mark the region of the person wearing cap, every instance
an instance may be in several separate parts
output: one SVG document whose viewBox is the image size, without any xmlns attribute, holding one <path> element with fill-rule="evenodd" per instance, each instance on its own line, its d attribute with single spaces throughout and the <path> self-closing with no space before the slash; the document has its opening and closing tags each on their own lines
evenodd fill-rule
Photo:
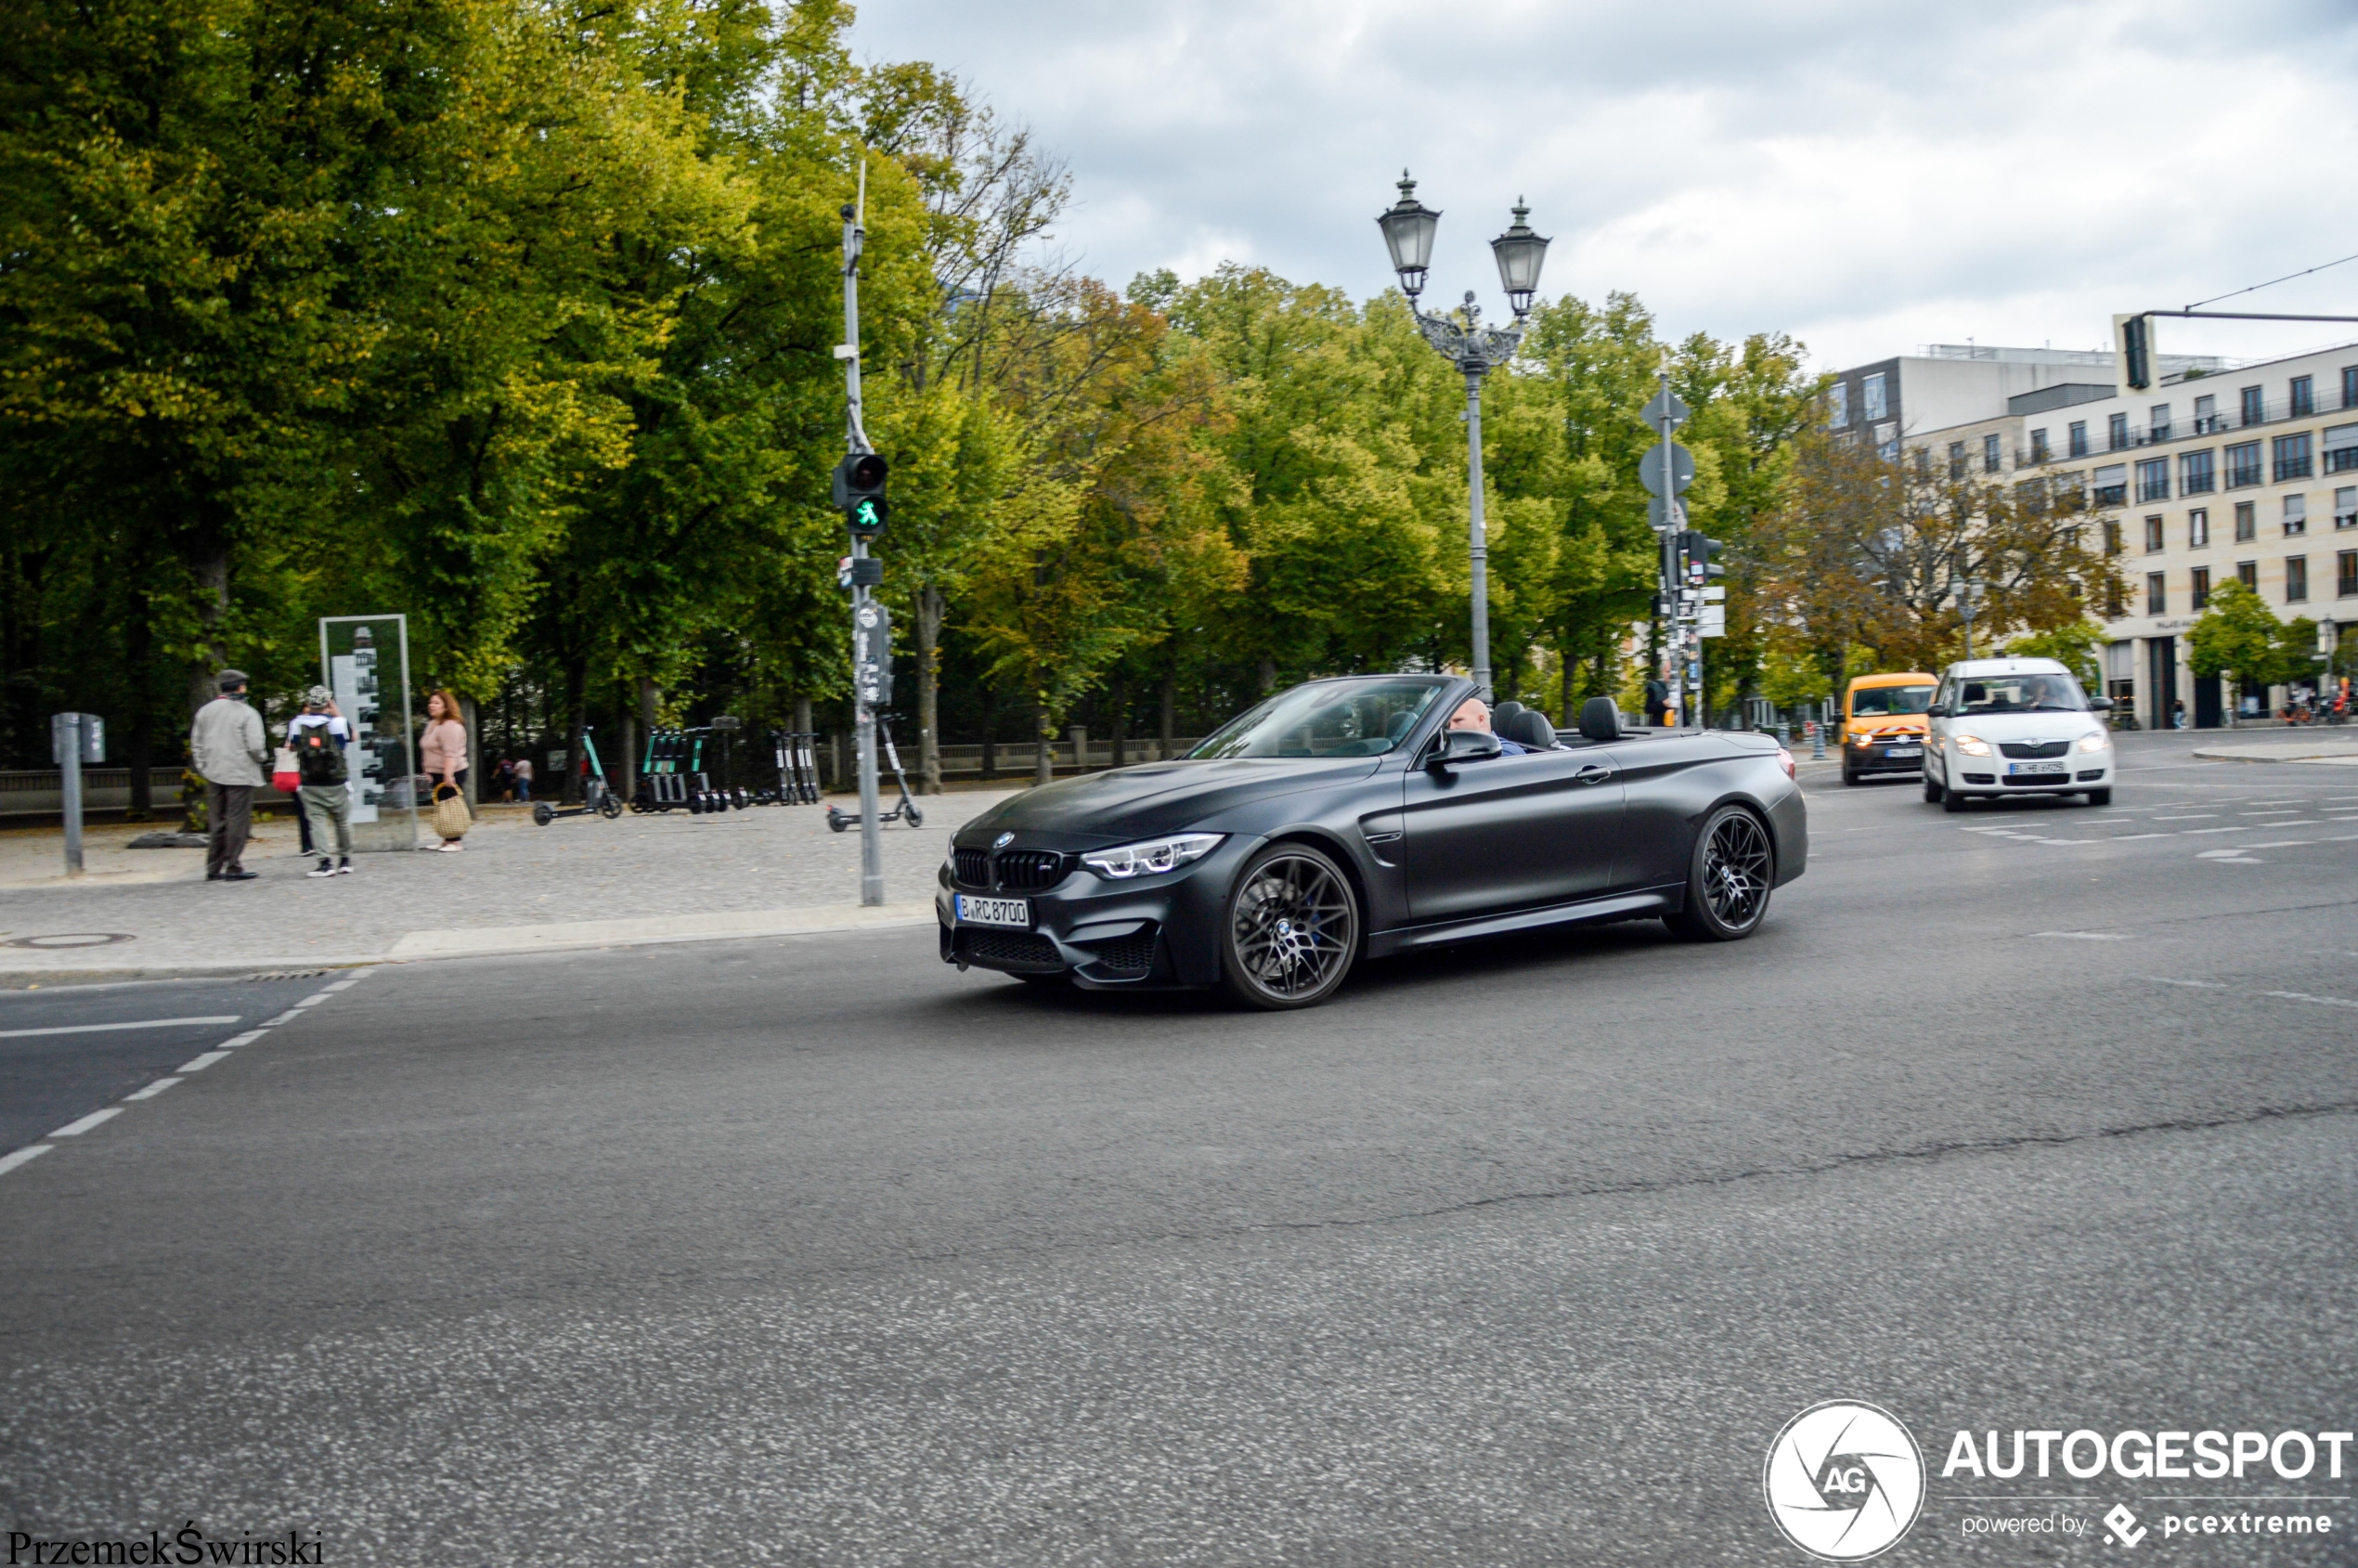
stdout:
<svg viewBox="0 0 2358 1568">
<path fill-rule="evenodd" d="M 305 693 L 303 710 L 290 722 L 286 744 L 296 754 L 299 781 L 297 795 L 318 862 L 307 875 L 314 878 L 351 874 L 350 795 L 344 752 L 352 738 L 348 723 L 339 713 L 328 687 L 314 684 Z M 330 829 L 333 830 L 336 859 L 329 857 Z"/>
<path fill-rule="evenodd" d="M 199 708 L 192 723 L 190 741 L 193 771 L 205 781 L 208 822 L 207 881 L 244 881 L 256 877 L 241 866 L 242 852 L 250 835 L 253 789 L 267 784 L 270 758 L 262 719 L 245 701 L 249 677 L 243 672 L 229 667 L 217 672 L 218 696 Z"/>
</svg>

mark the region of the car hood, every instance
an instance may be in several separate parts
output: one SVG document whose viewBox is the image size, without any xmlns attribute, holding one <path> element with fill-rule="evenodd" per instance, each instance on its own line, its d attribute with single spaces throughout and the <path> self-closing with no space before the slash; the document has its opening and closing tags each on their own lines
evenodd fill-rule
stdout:
<svg viewBox="0 0 2358 1568">
<path fill-rule="evenodd" d="M 1014 833 L 1017 842 L 1069 850 L 1200 825 L 1226 810 L 1284 794 L 1361 779 L 1381 765 L 1380 758 L 1240 758 L 1156 762 L 1074 777 L 1013 796 L 982 814 L 956 835 L 956 843 L 972 846 L 985 845 L 1002 833 Z"/>
<path fill-rule="evenodd" d="M 2041 712 L 1983 714 L 1947 719 L 1949 732 L 1971 733 L 1991 741 L 2072 740 L 2105 728 L 2100 715 L 2082 711 L 2047 711 Z"/>
</svg>

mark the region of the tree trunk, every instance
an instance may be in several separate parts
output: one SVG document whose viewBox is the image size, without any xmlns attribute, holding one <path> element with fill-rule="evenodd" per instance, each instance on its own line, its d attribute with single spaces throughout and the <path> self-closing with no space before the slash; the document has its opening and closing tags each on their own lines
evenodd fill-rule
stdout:
<svg viewBox="0 0 2358 1568">
<path fill-rule="evenodd" d="M 1165 668 L 1161 684 L 1159 736 L 1160 759 L 1169 760 L 1174 749 L 1176 692 L 1178 678 L 1178 655 L 1175 647 Z"/>
<path fill-rule="evenodd" d="M 477 703 L 473 696 L 463 695 L 459 698 L 460 711 L 460 716 L 465 737 L 464 743 L 470 764 L 462 789 L 462 797 L 472 815 L 479 798 L 479 788 L 485 774 L 485 758 L 480 743 Z"/>
<path fill-rule="evenodd" d="M 1054 738 L 1052 715 L 1045 703 L 1034 703 L 1035 758 L 1034 786 L 1045 785 L 1053 781 L 1053 753 Z"/>
<path fill-rule="evenodd" d="M 559 794 L 560 804 L 577 804 L 583 797 L 581 765 L 583 759 L 586 721 L 588 672 L 586 659 L 576 659 L 566 670 L 568 746 L 564 766 L 564 775 Z"/>
<path fill-rule="evenodd" d="M 1573 706 L 1574 659 L 1570 651 L 1568 643 L 1560 647 L 1560 722 L 1570 728 L 1575 723 Z"/>
<path fill-rule="evenodd" d="M 915 617 L 919 742 L 919 769 L 918 794 L 938 795 L 943 791 L 941 760 L 939 741 L 939 641 L 944 611 L 943 596 L 938 587 L 926 585 L 916 594 Z"/>
<path fill-rule="evenodd" d="M 192 574 L 202 595 L 199 610 L 201 632 L 196 656 L 188 674 L 189 711 L 191 715 L 218 693 L 216 672 L 229 664 L 221 638 L 228 606 L 228 554 L 226 547 L 208 546 L 189 563 Z"/>
<path fill-rule="evenodd" d="M 1264 655 L 1260 662 L 1258 676 L 1259 695 L 1267 696 L 1274 689 L 1277 673 L 1274 659 Z"/>
<path fill-rule="evenodd" d="M 620 797 L 627 802 L 636 797 L 636 776 L 638 723 L 635 714 L 625 713 L 620 727 L 620 744 L 616 772 L 616 788 Z"/>
<path fill-rule="evenodd" d="M 151 778 L 154 732 L 152 704 L 149 700 L 149 680 L 152 656 L 152 628 L 149 606 L 145 592 L 135 590 L 130 596 L 125 634 L 131 706 L 127 755 L 130 771 L 130 821 L 151 821 L 153 806 Z"/>
<path fill-rule="evenodd" d="M 1125 676 L 1117 675 L 1112 683 L 1109 697 L 1109 733 L 1111 752 L 1110 766 L 1118 769 L 1126 765 L 1126 713 L 1127 687 Z"/>
</svg>

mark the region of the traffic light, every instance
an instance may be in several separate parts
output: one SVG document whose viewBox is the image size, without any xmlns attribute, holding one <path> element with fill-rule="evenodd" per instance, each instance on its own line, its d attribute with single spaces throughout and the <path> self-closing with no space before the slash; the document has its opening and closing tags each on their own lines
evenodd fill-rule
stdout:
<svg viewBox="0 0 2358 1568">
<path fill-rule="evenodd" d="M 1715 559 L 1723 548 L 1722 542 L 1690 528 L 1679 535 L 1680 550 L 1687 563 L 1687 576 L 1691 581 L 1706 582 L 1724 577 L 1727 569 Z"/>
<path fill-rule="evenodd" d="M 848 453 L 833 473 L 834 503 L 844 512 L 852 533 L 859 538 L 872 539 L 882 534 L 888 517 L 888 503 L 885 493 L 888 464 L 883 455 L 873 452 Z"/>
<path fill-rule="evenodd" d="M 2119 328 L 2122 356 L 2128 385 L 2131 389 L 2143 390 L 2151 387 L 2149 318 L 2142 314 L 2122 318 Z"/>
</svg>

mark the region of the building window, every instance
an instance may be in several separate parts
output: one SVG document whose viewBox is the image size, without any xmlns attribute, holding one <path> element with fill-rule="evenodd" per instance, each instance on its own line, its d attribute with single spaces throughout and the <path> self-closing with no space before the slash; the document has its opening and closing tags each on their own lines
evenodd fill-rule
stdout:
<svg viewBox="0 0 2358 1568">
<path fill-rule="evenodd" d="M 2309 432 L 2274 438 L 2274 477 L 2276 482 L 2311 477 L 2313 471 L 2313 437 Z"/>
<path fill-rule="evenodd" d="M 2358 551 L 2345 551 L 2339 553 L 2337 559 L 2337 597 L 2358 597 Z"/>
<path fill-rule="evenodd" d="M 2321 442 L 2324 472 L 2330 473 L 2358 470 L 2358 423 L 2326 428 Z"/>
<path fill-rule="evenodd" d="M 2188 512 L 2188 548 L 2196 549 L 2207 548 L 2209 541 L 2209 525 L 2207 509 L 2197 508 Z"/>
<path fill-rule="evenodd" d="M 2300 494 L 2283 497 L 2283 533 L 2287 536 L 2305 535 L 2306 524 L 2306 496 Z"/>
<path fill-rule="evenodd" d="M 2146 614 L 2150 616 L 2161 616 L 2167 614 L 2166 573 L 2153 573 L 2146 576 Z"/>
<path fill-rule="evenodd" d="M 2262 482 L 2261 445 L 2258 441 L 2227 446 L 2223 450 L 2228 471 L 2226 485 L 2231 488 L 2256 486 Z"/>
<path fill-rule="evenodd" d="M 2067 426 L 2067 450 L 2070 457 L 2078 458 L 2087 456 L 2089 451 L 2086 421 L 2071 421 Z"/>
<path fill-rule="evenodd" d="M 2250 386 L 2241 389 L 2240 422 L 2247 427 L 2264 421 L 2264 406 L 2261 386 Z"/>
<path fill-rule="evenodd" d="M 2171 439 L 2171 413 L 2170 404 L 2152 405 L 2149 413 L 2148 440 L 2157 443 Z"/>
<path fill-rule="evenodd" d="M 2183 496 L 2211 493 L 2216 487 L 2215 452 L 2209 449 L 2200 451 L 2182 454 L 2180 459 L 2181 475 L 2180 490 Z"/>
<path fill-rule="evenodd" d="M 2127 464 L 2099 466 L 2093 473 L 2093 490 L 2092 504 L 2101 506 L 2123 504 L 2126 499 L 2128 481 Z"/>
<path fill-rule="evenodd" d="M 2334 492 L 2334 524 L 2337 530 L 2358 527 L 2358 486 L 2341 486 Z"/>
<path fill-rule="evenodd" d="M 1896 421 L 1880 423 L 1873 428 L 1877 455 L 1885 461 L 1896 462 L 1898 459 L 1899 447 L 1897 433 L 1898 426 Z"/>
<path fill-rule="evenodd" d="M 1885 373 L 1876 372 L 1864 377 L 1862 384 L 1863 418 L 1869 421 L 1884 419 L 1889 415 Z"/>
<path fill-rule="evenodd" d="M 2114 451 L 2124 449 L 2130 446 L 2127 415 L 2123 413 L 2115 413 L 2109 416 L 2107 427 L 2107 450 Z"/>
<path fill-rule="evenodd" d="M 1838 430 L 1849 424 L 1848 392 L 1847 383 L 1837 382 L 1829 388 L 1827 394 L 1828 423 L 1830 428 Z"/>
<path fill-rule="evenodd" d="M 2199 434 L 2215 433 L 2221 426 L 2216 411 L 2216 399 L 2214 395 L 2205 395 L 2195 398 L 2194 434 Z"/>
<path fill-rule="evenodd" d="M 2123 553 L 2124 548 L 2121 525 L 2117 521 L 2106 521 L 2104 525 L 2105 545 L 2105 551 L 2107 556 L 2118 556 Z"/>
<path fill-rule="evenodd" d="M 2033 463 L 2041 463 L 2047 461 L 2051 455 L 2046 429 L 2041 428 L 2030 431 L 2030 459 Z"/>
<path fill-rule="evenodd" d="M 2300 418 L 2315 413 L 2313 377 L 2303 375 L 2291 378 L 2289 384 L 2289 402 L 2288 418 Z"/>
<path fill-rule="evenodd" d="M 2237 563 L 2235 567 L 2238 582 L 2243 588 L 2256 592 L 2258 588 L 2257 576 L 2257 566 L 2255 562 L 2247 561 Z"/>
<path fill-rule="evenodd" d="M 2358 408 L 2358 366 L 2344 367 L 2341 371 L 2341 384 L 2342 392 L 2341 406 L 2345 408 Z"/>
<path fill-rule="evenodd" d="M 2136 480 L 2137 500 L 2142 503 L 2169 499 L 2170 488 L 2168 458 L 2139 460 L 2136 465 Z"/>
<path fill-rule="evenodd" d="M 1967 470 L 1966 445 L 1962 440 L 1949 443 L 1948 457 L 1948 472 L 1950 479 L 1953 481 L 1964 479 Z"/>
<path fill-rule="evenodd" d="M 2144 521 L 2144 550 L 2146 553 L 2159 553 L 2166 548 L 2164 519 L 2161 515 L 2148 515 Z"/>
<path fill-rule="evenodd" d="M 1993 433 L 1984 435 L 1982 455 L 1983 470 L 1986 473 L 1997 473 L 2002 471 L 2002 451 L 2001 435 Z"/>
<path fill-rule="evenodd" d="M 2201 611 L 2209 605 L 2210 588 L 2210 573 L 2208 567 L 2197 567 L 2191 570 L 2189 599 L 2190 608 L 2196 611 Z"/>
<path fill-rule="evenodd" d="M 2287 603 L 2307 602 L 2308 594 L 2306 558 L 2302 556 L 2287 557 L 2285 562 L 2285 599 Z"/>
</svg>

